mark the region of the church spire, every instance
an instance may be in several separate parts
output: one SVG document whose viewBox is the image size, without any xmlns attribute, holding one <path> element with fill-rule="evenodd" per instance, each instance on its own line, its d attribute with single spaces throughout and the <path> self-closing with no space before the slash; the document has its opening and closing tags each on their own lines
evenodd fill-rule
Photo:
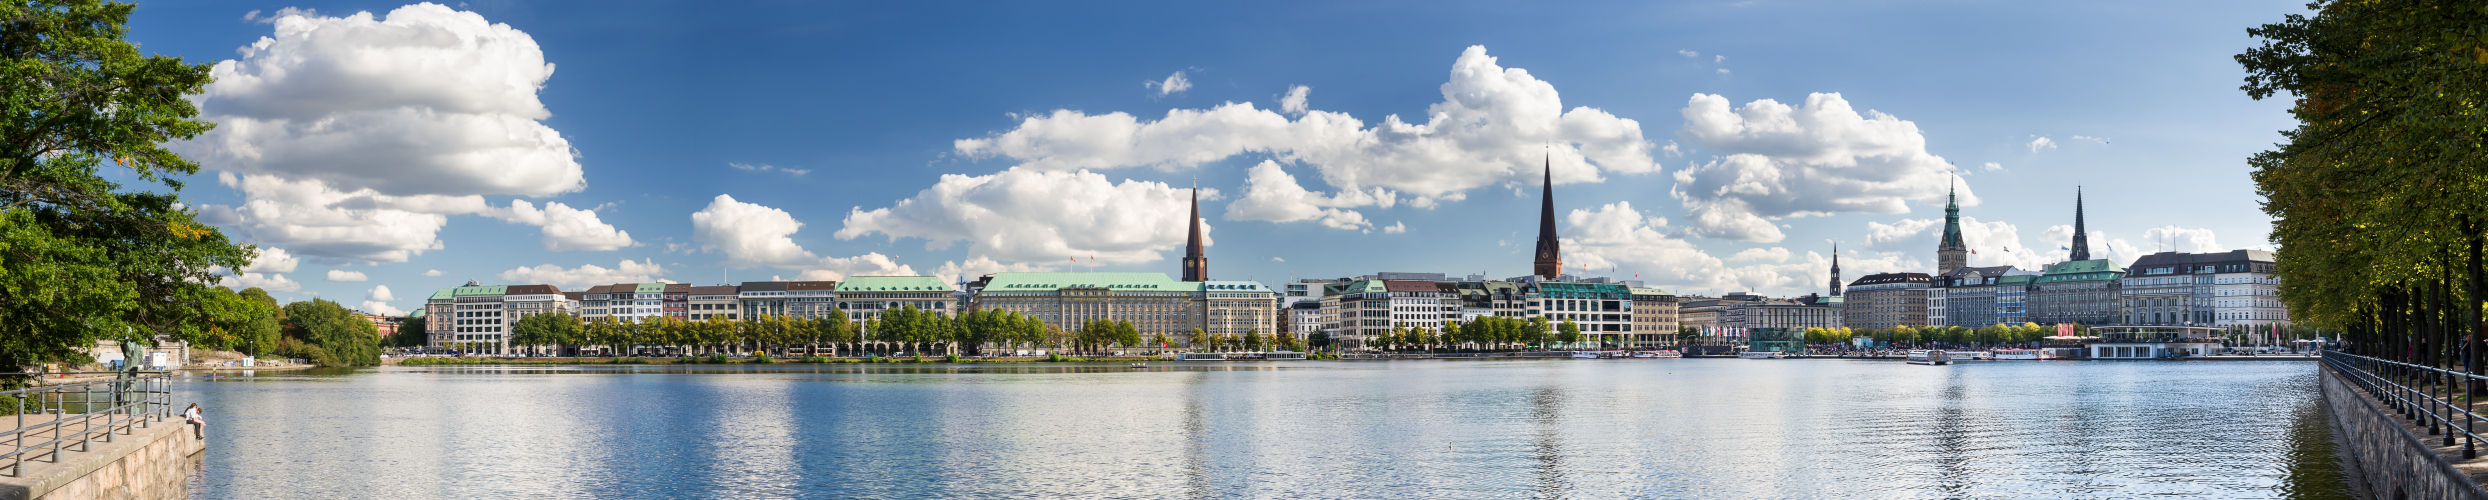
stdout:
<svg viewBox="0 0 2488 500">
<path fill-rule="evenodd" d="M 1535 259 L 1533 263 L 1534 273 L 1541 278 L 1550 280 L 1557 279 L 1561 272 L 1560 245 L 1556 233 L 1551 174 L 1551 150 L 1544 161 L 1541 220 L 1541 225 L 1536 246 Z"/>
<path fill-rule="evenodd" d="M 1945 224 L 1938 248 L 1937 263 L 1937 275 L 1943 275 L 1966 266 L 1966 258 L 1968 251 L 1963 240 L 1960 224 L 1959 207 L 1956 194 L 1948 183 Z"/>
<path fill-rule="evenodd" d="M 1843 289 L 1843 283 L 1840 276 L 1840 268 L 1839 266 L 1837 245 L 1835 242 L 1830 268 L 1829 296 L 1841 296 Z"/>
<path fill-rule="evenodd" d="M 1195 282 L 1208 280 L 1206 269 L 1206 261 L 1201 230 L 1197 179 L 1191 193 L 1191 214 L 1187 222 L 1189 226 L 1189 236 L 1185 256 L 1182 261 L 1182 281 Z"/>
<path fill-rule="evenodd" d="M 2083 205 L 2080 186 L 2077 186 L 2076 218 L 2073 230 L 2069 260 L 2075 261 L 2091 259 L 2083 217 Z"/>
</svg>

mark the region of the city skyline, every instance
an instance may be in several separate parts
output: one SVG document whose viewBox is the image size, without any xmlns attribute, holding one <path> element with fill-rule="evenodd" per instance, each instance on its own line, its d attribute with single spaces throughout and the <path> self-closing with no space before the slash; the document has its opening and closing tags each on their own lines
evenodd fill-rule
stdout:
<svg viewBox="0 0 2488 500">
<path fill-rule="evenodd" d="M 1936 47 L 1929 38 L 1879 34 L 1826 60 L 1787 46 L 1861 35 L 1856 27 L 1820 30 L 1774 42 L 1720 36 L 1706 21 L 1776 22 L 1782 28 L 1822 28 L 1841 15 L 1893 21 L 1935 9 L 1872 13 L 1770 5 L 1579 6 L 1553 12 L 1461 11 L 1416 16 L 1449 26 L 1371 50 L 1321 53 L 1373 35 L 1289 33 L 1278 48 L 1186 39 L 1151 50 L 1114 49 L 1116 36 L 1034 35 L 1021 63 L 977 54 L 1005 33 L 937 43 L 929 34 L 788 22 L 734 35 L 696 15 L 652 40 L 723 36 L 757 52 L 694 65 L 742 83 L 695 81 L 677 71 L 619 66 L 616 57 L 685 54 L 688 48 L 623 40 L 542 6 L 343 3 L 284 10 L 144 5 L 134 26 L 217 14 L 231 25 L 143 30 L 147 49 L 202 60 L 232 59 L 202 101 L 220 130 L 177 149 L 208 167 L 183 194 L 237 240 L 276 250 L 229 283 L 410 311 L 410 295 L 470 279 L 564 285 L 665 280 L 694 283 L 918 273 L 955 279 L 1004 270 L 1177 272 L 1186 242 L 1187 179 L 1199 177 L 1203 239 L 1217 279 L 1264 281 L 1397 270 L 1527 275 L 1540 175 L 1565 192 L 1555 203 L 1566 273 L 1644 281 L 1676 293 L 1747 291 L 1780 297 L 1822 291 L 1835 241 L 1850 275 L 1934 271 L 1948 175 L 1958 173 L 1968 265 L 2035 267 L 2065 257 L 2074 185 L 2086 185 L 2095 253 L 2127 263 L 2148 252 L 2266 248 L 2242 160 L 2286 129 L 2285 101 L 2254 102 L 2212 77 L 2146 94 L 2118 76 L 2229 72 L 2260 7 L 2142 24 L 2118 8 L 2077 8 L 2040 27 L 2050 38 L 1978 29 L 2007 43 L 1985 50 Z M 1601 14 L 1665 20 L 1672 33 L 1519 36 L 1491 28 L 1496 17 L 1539 29 Z M 472 46 L 427 53 L 352 33 L 414 25 L 462 35 Z M 983 62 L 995 71 L 1045 75 L 1025 82 L 973 78 L 901 56 Z M 1940 14 L 1957 22 L 2017 18 L 2023 7 L 1984 7 Z M 468 150 L 408 151 L 379 131 L 436 139 Z M 645 97 L 657 90 L 715 90 L 698 99 Z M 433 77 L 443 61 L 459 61 L 467 79 Z M 1629 48 L 1594 58 L 1576 49 L 1602 42 Z M 323 73 L 322 63 L 359 63 L 364 73 Z M 979 13 L 961 23 L 989 27 L 1001 13 Z M 1392 17 L 1351 12 L 1324 23 Z M 2010 48 L 2036 52 L 1999 65 Z M 878 76 L 861 79 L 806 63 Z M 1109 30 L 1127 38 L 1157 29 Z"/>
</svg>

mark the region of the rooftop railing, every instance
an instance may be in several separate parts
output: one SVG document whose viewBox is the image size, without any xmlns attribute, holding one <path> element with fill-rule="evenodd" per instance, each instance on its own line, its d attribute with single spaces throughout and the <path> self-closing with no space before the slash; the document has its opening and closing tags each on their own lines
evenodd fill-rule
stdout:
<svg viewBox="0 0 2488 500">
<path fill-rule="evenodd" d="M 113 442 L 116 435 L 131 435 L 134 431 L 164 423 L 172 414 L 170 395 L 171 372 L 77 372 L 44 374 L 16 373 L 1 376 L 106 376 L 110 378 L 0 391 L 0 407 L 14 409 L 13 415 L 0 416 L 0 424 L 14 422 L 14 427 L 0 432 L 0 476 L 22 477 L 27 460 L 60 463 L 62 450 L 88 452 L 95 441 Z"/>
</svg>

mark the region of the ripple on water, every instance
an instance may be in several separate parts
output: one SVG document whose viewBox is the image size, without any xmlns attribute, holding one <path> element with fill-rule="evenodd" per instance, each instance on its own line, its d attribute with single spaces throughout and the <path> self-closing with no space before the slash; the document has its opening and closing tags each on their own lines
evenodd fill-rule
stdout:
<svg viewBox="0 0 2488 500">
<path fill-rule="evenodd" d="M 1105 365 L 854 365 L 396 368 L 185 381 L 180 397 L 209 407 L 220 423 L 192 489 L 194 498 L 329 497 L 1280 498 L 2133 498 L 2347 498 L 2312 385 L 2312 363 L 1994 362 L 1931 368 L 1871 360 L 1677 360 L 1189 364 L 1137 370 Z"/>
</svg>

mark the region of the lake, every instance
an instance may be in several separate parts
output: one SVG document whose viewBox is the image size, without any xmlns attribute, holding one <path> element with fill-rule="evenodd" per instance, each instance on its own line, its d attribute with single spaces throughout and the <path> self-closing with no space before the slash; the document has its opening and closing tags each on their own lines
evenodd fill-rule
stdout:
<svg viewBox="0 0 2488 500">
<path fill-rule="evenodd" d="M 1916 367 L 1894 361 L 1673 359 L 1228 363 L 1074 364 L 391 367 L 187 379 L 178 386 L 177 405 L 196 401 L 210 413 L 210 443 L 191 486 L 194 498 L 757 497 L 846 498 L 1988 498 L 2349 498 L 2309 362 L 2023 361 Z"/>
</svg>

